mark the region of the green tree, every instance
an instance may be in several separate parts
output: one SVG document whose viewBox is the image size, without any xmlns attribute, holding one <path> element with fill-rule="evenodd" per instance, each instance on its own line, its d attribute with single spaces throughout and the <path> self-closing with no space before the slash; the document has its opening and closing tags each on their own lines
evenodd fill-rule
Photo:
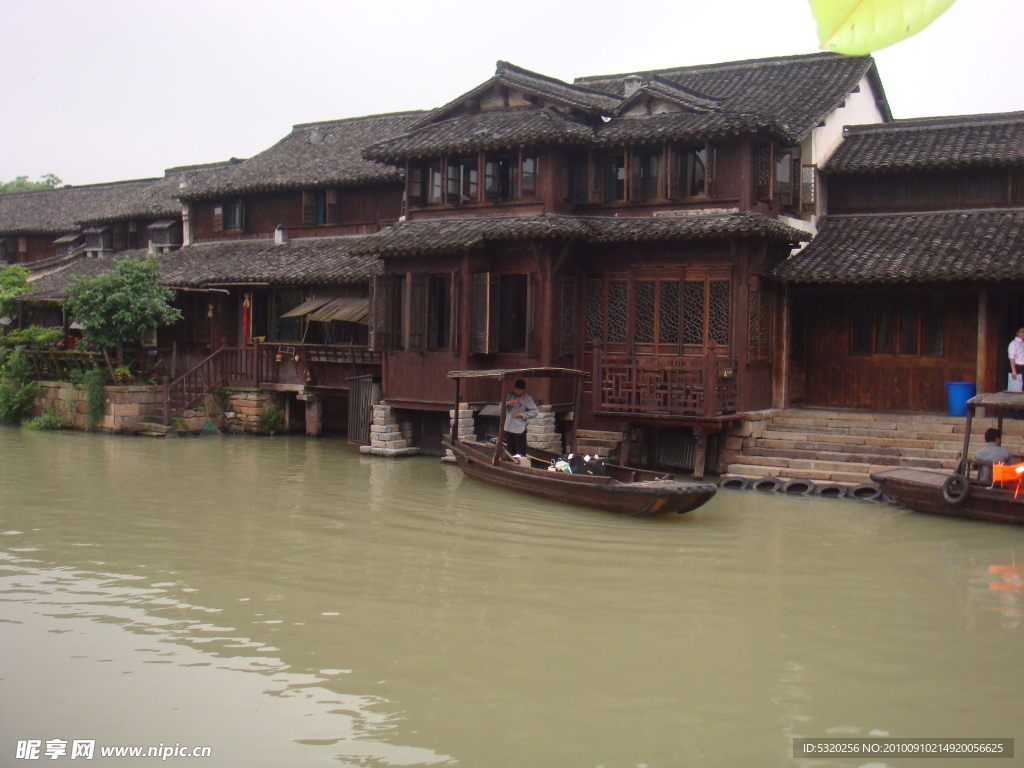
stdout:
<svg viewBox="0 0 1024 768">
<path fill-rule="evenodd" d="M 17 176 L 14 180 L 6 182 L 0 182 L 0 194 L 14 193 L 44 189 L 58 188 L 64 185 L 62 181 L 56 174 L 48 173 L 41 177 L 40 181 L 29 181 L 27 175 Z"/>
<path fill-rule="evenodd" d="M 17 297 L 27 292 L 31 286 L 28 280 L 30 272 L 25 268 L 14 264 L 0 271 L 0 316 L 14 314 L 17 310 Z"/>
<path fill-rule="evenodd" d="M 170 305 L 175 295 L 172 290 L 159 285 L 159 268 L 157 258 L 151 257 L 146 259 L 126 258 L 118 260 L 112 268 L 94 277 L 73 277 L 64 305 L 71 319 L 86 328 L 84 342 L 90 349 L 119 349 L 126 344 L 138 344 L 143 331 L 172 324 L 182 318 L 182 311 Z"/>
</svg>

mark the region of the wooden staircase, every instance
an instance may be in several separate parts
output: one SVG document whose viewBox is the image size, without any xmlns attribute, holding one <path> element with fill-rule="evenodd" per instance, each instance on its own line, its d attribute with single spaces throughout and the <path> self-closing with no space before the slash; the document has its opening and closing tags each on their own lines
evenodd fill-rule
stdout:
<svg viewBox="0 0 1024 768">
<path fill-rule="evenodd" d="M 740 458 L 728 465 L 724 477 L 735 476 L 750 478 L 776 477 L 781 479 L 852 484 L 870 482 L 870 473 L 894 467 L 910 467 L 951 470 L 956 466 L 963 444 L 965 418 L 928 414 L 901 414 L 809 409 L 784 410 L 771 417 L 761 435 L 746 439 Z M 1003 445 L 1016 454 L 1024 452 L 1024 421 L 1006 420 L 1003 427 Z M 984 430 L 997 424 L 995 419 L 975 418 L 972 425 L 971 452 L 983 443 Z"/>
</svg>

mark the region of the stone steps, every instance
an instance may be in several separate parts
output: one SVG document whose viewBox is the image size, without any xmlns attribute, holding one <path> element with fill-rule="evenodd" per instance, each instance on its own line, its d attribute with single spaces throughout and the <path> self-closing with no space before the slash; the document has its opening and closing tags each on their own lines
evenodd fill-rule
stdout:
<svg viewBox="0 0 1024 768">
<path fill-rule="evenodd" d="M 162 425 L 164 424 L 146 422 L 139 422 L 136 434 L 143 436 L 160 437 L 165 437 L 174 427 Z"/>
<path fill-rule="evenodd" d="M 955 468 L 963 447 L 965 418 L 931 414 L 889 414 L 808 409 L 793 409 L 770 416 L 765 428 L 755 436 L 744 439 L 741 455 L 727 467 L 726 474 L 748 477 L 773 477 L 823 482 L 856 483 L 870 482 L 870 473 L 898 466 L 946 470 Z M 1005 420 L 1003 425 L 1004 443 L 1013 450 L 1019 450 L 1024 436 L 1024 421 Z M 984 431 L 997 423 L 995 419 L 977 418 L 972 423 L 971 451 L 980 445 Z"/>
</svg>

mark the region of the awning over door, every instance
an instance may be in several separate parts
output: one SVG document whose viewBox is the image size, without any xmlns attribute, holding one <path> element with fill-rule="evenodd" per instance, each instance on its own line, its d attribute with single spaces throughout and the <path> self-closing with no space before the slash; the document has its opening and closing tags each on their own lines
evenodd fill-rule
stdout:
<svg viewBox="0 0 1024 768">
<path fill-rule="evenodd" d="M 291 310 L 281 315 L 281 318 L 301 317 L 335 300 L 338 297 L 331 295 L 316 296 L 308 300 Z"/>
<path fill-rule="evenodd" d="M 313 321 L 325 322 L 336 321 L 358 323 L 364 322 L 369 313 L 369 297 L 339 297 L 315 310 L 309 313 L 309 319 Z"/>
</svg>

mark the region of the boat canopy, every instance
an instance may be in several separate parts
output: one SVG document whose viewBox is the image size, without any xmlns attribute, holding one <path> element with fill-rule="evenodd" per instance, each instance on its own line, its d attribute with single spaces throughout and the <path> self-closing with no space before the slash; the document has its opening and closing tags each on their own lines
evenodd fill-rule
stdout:
<svg viewBox="0 0 1024 768">
<path fill-rule="evenodd" d="M 1024 393 L 1005 391 L 1001 392 L 979 394 L 967 401 L 967 406 L 973 411 L 983 407 L 988 412 L 996 412 L 1024 410 Z"/>
<path fill-rule="evenodd" d="M 538 368 L 500 369 L 453 371 L 448 372 L 448 377 L 454 379 L 477 378 L 486 378 L 496 380 L 510 380 L 520 378 L 560 377 L 570 377 L 584 378 L 588 376 L 588 372 L 574 369 L 550 367 L 542 367 Z"/>
</svg>

